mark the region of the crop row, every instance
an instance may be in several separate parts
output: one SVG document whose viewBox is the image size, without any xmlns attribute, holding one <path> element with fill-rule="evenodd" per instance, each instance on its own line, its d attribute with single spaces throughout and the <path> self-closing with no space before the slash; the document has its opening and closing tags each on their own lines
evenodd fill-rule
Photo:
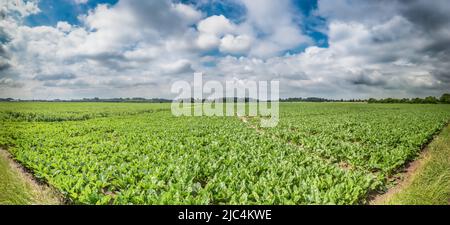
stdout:
<svg viewBox="0 0 450 225">
<path fill-rule="evenodd" d="M 33 103 L 18 105 L 11 103 L 13 107 L 0 106 L 0 115 L 9 113 L 36 114 L 44 116 L 61 116 L 66 119 L 60 121 L 1 118 L 0 145 L 7 147 L 14 157 L 41 179 L 58 189 L 70 202 L 85 204 L 354 204 L 364 202 L 370 192 L 386 187 L 386 178 L 418 154 L 421 147 L 450 119 L 450 108 L 446 106 L 342 104 L 280 104 L 281 120 L 276 128 L 260 128 L 257 118 L 243 121 L 236 117 L 172 117 L 169 104 L 115 104 L 81 103 L 77 104 Z M 71 119 L 64 114 L 72 114 L 76 117 L 87 114 L 94 115 L 88 119 L 82 120 Z"/>
<path fill-rule="evenodd" d="M 433 135 L 437 133 L 450 120 L 450 107 L 443 105 L 430 106 L 422 105 L 379 105 L 353 104 L 343 105 L 339 103 L 331 104 L 282 104 L 282 113 L 280 123 L 277 127 L 266 129 L 262 128 L 265 132 L 286 142 L 293 143 L 308 151 L 321 156 L 337 163 L 341 162 L 348 163 L 352 166 L 374 172 L 379 172 L 383 175 L 390 175 L 417 155 L 422 147 L 432 139 Z M 254 126 L 258 124 L 255 119 Z"/>
<path fill-rule="evenodd" d="M 377 186 L 375 177 L 356 171 L 347 171 L 334 165 L 329 164 L 296 148 L 260 135 L 253 129 L 247 127 L 235 118 L 209 118 L 189 117 L 175 118 L 163 111 L 150 116 L 144 115 L 123 117 L 112 120 L 103 118 L 80 122 L 74 121 L 55 123 L 6 123 L 9 127 L 10 141 L 10 150 L 20 162 L 33 171 L 37 177 L 47 181 L 75 203 L 106 204 L 226 204 L 322 204 L 326 203 L 347 204 L 360 202 L 366 194 Z"/>
</svg>

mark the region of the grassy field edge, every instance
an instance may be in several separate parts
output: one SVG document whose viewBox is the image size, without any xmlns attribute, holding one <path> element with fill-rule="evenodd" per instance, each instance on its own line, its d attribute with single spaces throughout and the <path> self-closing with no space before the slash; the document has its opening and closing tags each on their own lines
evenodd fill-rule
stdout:
<svg viewBox="0 0 450 225">
<path fill-rule="evenodd" d="M 0 205 L 57 205 L 62 203 L 61 199 L 56 192 L 46 185 L 38 183 L 31 174 L 28 174 L 21 166 L 12 159 L 10 153 L 3 149 L 0 149 Z"/>
<path fill-rule="evenodd" d="M 389 190 L 384 194 L 375 199 L 371 204 L 380 205 L 446 205 L 450 204 L 450 124 L 447 124 L 441 132 L 426 148 L 418 159 L 411 163 L 403 177 L 402 181 L 394 187 Z"/>
</svg>

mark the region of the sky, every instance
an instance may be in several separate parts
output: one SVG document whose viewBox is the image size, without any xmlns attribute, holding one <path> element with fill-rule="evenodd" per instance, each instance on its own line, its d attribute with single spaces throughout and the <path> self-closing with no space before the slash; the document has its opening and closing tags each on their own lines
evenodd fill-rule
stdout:
<svg viewBox="0 0 450 225">
<path fill-rule="evenodd" d="M 61 0 L 0 0 L 0 98 L 11 97 L 25 99 L 72 99 L 98 97 L 103 98 L 125 97 L 172 98 L 177 95 L 170 92 L 171 84 L 179 80 L 192 81 L 194 72 L 203 72 L 205 80 L 280 81 L 280 97 L 321 97 L 335 99 L 438 96 L 450 91 L 450 5 L 446 0 L 265 0 Z"/>
</svg>

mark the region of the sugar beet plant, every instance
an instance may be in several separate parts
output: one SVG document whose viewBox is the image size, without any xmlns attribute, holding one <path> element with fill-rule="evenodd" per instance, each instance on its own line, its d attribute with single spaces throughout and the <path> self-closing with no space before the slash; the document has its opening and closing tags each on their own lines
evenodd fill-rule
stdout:
<svg viewBox="0 0 450 225">
<path fill-rule="evenodd" d="M 0 104 L 1 129 L 0 134 L 0 144 L 8 149 L 14 157 L 38 177 L 56 188 L 71 202 L 77 204 L 352 204 L 363 203 L 371 191 L 385 187 L 387 178 L 407 161 L 413 159 L 420 149 L 450 118 L 450 108 L 445 106 L 342 104 L 282 104 L 280 125 L 274 128 L 259 128 L 256 119 L 242 120 L 237 117 L 173 117 L 167 104 L 116 104 L 79 103 L 75 105 L 58 103 L 30 103 L 12 104 Z M 40 115 L 34 118 L 64 118 L 60 120 L 27 119 L 31 117 L 10 115 L 34 115 Z M 79 119 L 78 115 L 91 115 L 87 118 Z"/>
<path fill-rule="evenodd" d="M 330 104 L 312 104 L 308 105 L 294 104 L 284 104 L 281 118 L 280 125 L 272 129 L 268 129 L 264 131 L 286 142 L 294 143 L 312 154 L 316 154 L 342 165 L 366 170 L 386 176 L 390 175 L 407 162 L 413 159 L 418 154 L 422 147 L 430 141 L 434 134 L 440 131 L 449 120 L 450 110 L 448 106 L 444 105 L 429 106 L 425 105 L 378 105 L 329 103 Z"/>
</svg>

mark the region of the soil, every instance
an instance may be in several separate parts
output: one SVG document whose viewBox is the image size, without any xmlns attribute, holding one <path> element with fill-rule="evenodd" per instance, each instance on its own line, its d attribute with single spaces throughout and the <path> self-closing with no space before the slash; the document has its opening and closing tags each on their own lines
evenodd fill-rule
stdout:
<svg viewBox="0 0 450 225">
<path fill-rule="evenodd" d="M 0 157 L 6 158 L 12 171 L 19 176 L 19 179 L 26 183 L 31 189 L 33 196 L 34 204 L 50 204 L 55 205 L 64 203 L 63 198 L 56 190 L 44 182 L 35 178 L 35 177 L 30 171 L 14 160 L 13 156 L 9 152 L 5 150 L 0 148 Z"/>
</svg>

